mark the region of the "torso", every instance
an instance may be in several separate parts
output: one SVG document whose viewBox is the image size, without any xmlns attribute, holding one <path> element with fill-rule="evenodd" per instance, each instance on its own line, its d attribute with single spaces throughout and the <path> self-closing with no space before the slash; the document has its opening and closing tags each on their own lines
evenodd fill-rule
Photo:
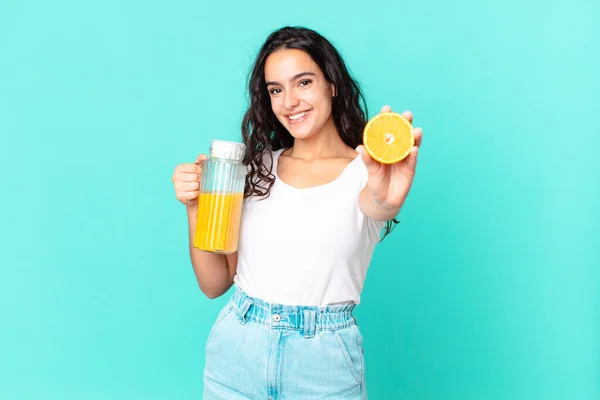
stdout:
<svg viewBox="0 0 600 400">
<path fill-rule="evenodd" d="M 319 306 L 347 302 L 359 303 L 364 282 L 373 251 L 384 223 L 372 220 L 361 212 L 358 205 L 358 195 L 366 183 L 367 175 L 365 166 L 358 155 L 350 160 L 344 158 L 326 160 L 295 174 L 305 161 L 280 158 L 281 150 L 273 153 L 275 181 L 267 198 L 250 197 L 245 200 L 240 229 L 237 270 L 234 282 L 249 295 L 271 302 L 283 304 Z"/>
</svg>

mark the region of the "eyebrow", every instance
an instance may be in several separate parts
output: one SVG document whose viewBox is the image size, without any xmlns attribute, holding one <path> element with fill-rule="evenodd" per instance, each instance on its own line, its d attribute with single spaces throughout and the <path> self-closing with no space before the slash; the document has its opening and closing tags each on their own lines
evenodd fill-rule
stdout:
<svg viewBox="0 0 600 400">
<path fill-rule="evenodd" d="M 311 72 L 302 72 L 300 73 L 299 73 L 290 78 L 290 81 L 294 81 L 302 77 L 309 76 L 317 77 L 316 76 L 316 74 Z M 280 83 L 275 81 L 267 81 L 266 84 L 267 87 L 273 85 L 280 85 Z"/>
</svg>

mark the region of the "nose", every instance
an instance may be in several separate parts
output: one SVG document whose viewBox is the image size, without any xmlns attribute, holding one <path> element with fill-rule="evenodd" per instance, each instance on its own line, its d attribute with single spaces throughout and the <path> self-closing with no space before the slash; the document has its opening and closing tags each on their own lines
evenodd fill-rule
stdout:
<svg viewBox="0 0 600 400">
<path fill-rule="evenodd" d="M 289 110 L 291 110 L 299 104 L 299 100 L 297 96 L 296 95 L 294 90 L 289 90 L 285 92 L 284 103 L 284 107 Z"/>
</svg>

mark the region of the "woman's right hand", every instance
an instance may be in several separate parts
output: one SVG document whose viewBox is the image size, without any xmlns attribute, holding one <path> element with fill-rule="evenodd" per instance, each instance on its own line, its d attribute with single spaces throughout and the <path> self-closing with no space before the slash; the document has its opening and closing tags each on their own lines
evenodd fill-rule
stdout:
<svg viewBox="0 0 600 400">
<path fill-rule="evenodd" d="M 188 207 L 196 206 L 199 192 L 200 179 L 202 171 L 201 166 L 202 161 L 207 160 L 207 156 L 203 154 L 199 155 L 194 163 L 183 164 L 176 166 L 175 170 L 172 177 L 177 200 L 178 200 Z"/>
</svg>

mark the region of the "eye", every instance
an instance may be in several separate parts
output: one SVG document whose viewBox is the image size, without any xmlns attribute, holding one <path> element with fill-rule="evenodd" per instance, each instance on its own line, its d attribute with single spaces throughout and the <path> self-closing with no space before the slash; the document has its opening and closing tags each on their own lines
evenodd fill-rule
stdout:
<svg viewBox="0 0 600 400">
<path fill-rule="evenodd" d="M 269 91 L 269 92 L 272 96 L 273 95 L 280 93 L 282 91 L 278 88 L 274 88 Z"/>
<path fill-rule="evenodd" d="M 311 82 L 312 84 L 312 81 L 308 79 L 307 80 L 303 80 L 300 82 L 300 86 L 306 86 L 310 84 Z"/>
</svg>

